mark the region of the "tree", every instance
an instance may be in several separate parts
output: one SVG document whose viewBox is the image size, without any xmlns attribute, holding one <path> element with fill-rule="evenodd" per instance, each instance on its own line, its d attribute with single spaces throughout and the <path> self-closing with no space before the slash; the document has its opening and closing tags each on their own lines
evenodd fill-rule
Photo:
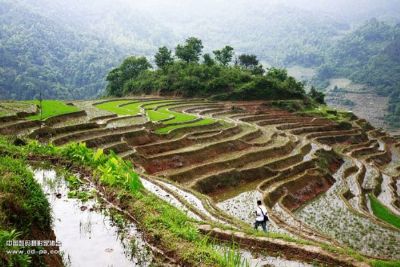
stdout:
<svg viewBox="0 0 400 267">
<path fill-rule="evenodd" d="M 239 59 L 239 65 L 247 69 L 252 69 L 258 66 L 259 62 L 256 56 L 254 55 L 247 54 L 244 54 L 240 55 L 238 59 Z"/>
<path fill-rule="evenodd" d="M 325 97 L 324 93 L 317 91 L 314 86 L 312 86 L 310 92 L 308 93 L 309 97 L 310 97 L 316 101 L 316 102 L 321 104 L 325 104 L 325 102 L 324 97 Z"/>
<path fill-rule="evenodd" d="M 215 62 L 210 55 L 210 54 L 207 53 L 203 55 L 204 64 L 208 66 L 211 66 L 215 64 Z"/>
<path fill-rule="evenodd" d="M 145 57 L 139 57 L 131 56 L 124 60 L 120 67 L 114 69 L 107 75 L 106 80 L 108 81 L 107 90 L 109 95 L 122 96 L 124 83 L 129 80 L 138 77 L 140 73 L 144 72 L 152 67 L 151 65 Z"/>
<path fill-rule="evenodd" d="M 139 57 L 131 56 L 126 59 L 125 59 L 120 67 L 120 69 L 122 73 L 122 77 L 124 81 L 137 77 L 140 73 L 151 68 L 152 67 L 150 63 L 148 61 L 146 57 Z"/>
<path fill-rule="evenodd" d="M 186 40 L 184 45 L 178 44 L 175 50 L 175 52 L 176 56 L 180 59 L 188 63 L 196 63 L 198 62 L 203 48 L 202 42 L 199 38 L 191 37 Z"/>
<path fill-rule="evenodd" d="M 268 69 L 267 77 L 268 77 L 279 80 L 280 81 L 284 81 L 288 78 L 288 74 L 286 69 L 281 69 L 273 67 Z"/>
<path fill-rule="evenodd" d="M 158 48 L 158 51 L 155 56 L 155 62 L 158 68 L 163 69 L 165 69 L 165 67 L 172 64 L 174 60 L 173 59 L 171 50 L 170 50 L 165 46 Z"/>
<path fill-rule="evenodd" d="M 217 61 L 221 63 L 222 65 L 227 66 L 231 61 L 233 57 L 234 51 L 233 53 L 234 49 L 230 46 L 226 46 L 220 50 L 217 50 L 213 51 L 214 54 Z"/>
<path fill-rule="evenodd" d="M 108 95 L 121 96 L 122 96 L 122 90 L 123 84 L 122 73 L 120 69 L 118 68 L 116 68 L 109 72 L 109 73 L 106 78 L 107 82 L 108 80 L 107 91 Z"/>
<path fill-rule="evenodd" d="M 239 65 L 249 70 L 255 75 L 262 75 L 265 71 L 262 66 L 263 65 L 259 64 L 259 61 L 255 55 L 247 54 L 243 54 L 238 57 L 239 62 Z"/>
</svg>

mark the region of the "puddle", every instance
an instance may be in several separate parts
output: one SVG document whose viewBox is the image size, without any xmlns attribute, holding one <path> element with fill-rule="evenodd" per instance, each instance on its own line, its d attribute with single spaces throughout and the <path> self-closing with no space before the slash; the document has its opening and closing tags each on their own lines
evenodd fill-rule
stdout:
<svg viewBox="0 0 400 267">
<path fill-rule="evenodd" d="M 65 254 L 63 255 L 65 266 L 78 267 L 94 267 L 105 266 L 109 267 L 130 266 L 150 266 L 152 261 L 152 255 L 134 224 L 128 224 L 124 229 L 120 229 L 112 222 L 111 218 L 98 209 L 99 204 L 94 200 L 90 200 L 84 203 L 77 199 L 72 199 L 67 197 L 68 190 L 66 183 L 62 177 L 58 176 L 54 170 L 49 170 L 35 169 L 34 176 L 45 192 L 52 209 L 53 221 L 53 228 L 57 238 L 61 243 L 60 250 Z"/>
</svg>

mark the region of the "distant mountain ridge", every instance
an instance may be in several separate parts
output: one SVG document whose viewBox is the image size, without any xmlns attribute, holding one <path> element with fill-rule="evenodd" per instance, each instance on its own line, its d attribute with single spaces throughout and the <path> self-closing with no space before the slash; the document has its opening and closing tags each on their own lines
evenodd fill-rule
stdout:
<svg viewBox="0 0 400 267">
<path fill-rule="evenodd" d="M 307 6 L 303 1 L 232 0 L 231 2 L 205 0 L 201 2 L 190 0 L 177 0 L 173 2 L 149 0 L 142 2 L 134 2 L 122 0 L 99 0 L 95 1 L 73 0 L 68 1 L 54 0 L 0 0 L 0 98 L 30 99 L 39 97 L 40 91 L 45 98 L 93 98 L 103 94 L 105 87 L 105 77 L 109 70 L 119 65 L 124 57 L 131 55 L 153 55 L 158 47 L 165 44 L 169 49 L 189 36 L 195 36 L 203 40 L 208 52 L 226 45 L 233 45 L 238 53 L 251 53 L 257 55 L 261 62 L 268 66 L 287 67 L 295 64 L 308 67 L 321 68 L 321 76 L 326 66 L 353 79 L 365 79 L 361 71 L 357 74 L 345 72 L 344 68 L 359 70 L 356 65 L 366 65 L 365 54 L 355 60 L 335 62 L 344 53 L 351 54 L 352 45 L 359 45 L 352 40 L 351 24 L 335 15 L 339 14 L 334 9 L 331 13 L 322 5 L 311 3 Z M 392 0 L 384 0 L 381 13 L 389 15 L 397 12 L 395 4 Z M 376 47 L 372 46 L 365 51 L 366 56 L 383 54 L 383 45 L 379 43 Z M 372 8 L 378 1 L 367 0 L 372 4 L 366 8 L 367 14 L 376 14 L 380 12 Z M 383 55 L 370 61 L 371 66 L 389 57 Z M 398 51 L 386 41 L 387 51 Z M 345 0 L 339 2 L 342 7 L 348 6 Z M 360 5 L 362 1 L 357 0 L 355 6 Z M 363 46 L 358 46 L 357 50 L 363 51 Z M 386 60 L 389 68 L 394 65 Z M 338 65 L 345 66 L 339 71 Z"/>
</svg>

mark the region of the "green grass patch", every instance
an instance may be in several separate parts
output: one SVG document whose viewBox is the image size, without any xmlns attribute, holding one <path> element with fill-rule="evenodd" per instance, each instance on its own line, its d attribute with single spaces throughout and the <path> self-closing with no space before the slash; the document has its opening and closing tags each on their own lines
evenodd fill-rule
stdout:
<svg viewBox="0 0 400 267">
<path fill-rule="evenodd" d="M 104 110 L 120 115 L 137 115 L 140 111 L 139 105 L 143 102 L 137 102 L 121 107 L 119 106 L 131 102 L 133 102 L 133 100 L 115 100 L 117 101 L 112 101 L 103 103 L 96 105 L 95 106 L 100 109 Z"/>
<path fill-rule="evenodd" d="M 162 103 L 169 102 L 171 102 L 171 100 L 166 101 L 166 100 L 147 101 L 143 100 L 144 101 L 124 100 L 114 100 L 116 101 L 111 101 L 95 105 L 97 108 L 111 112 L 120 115 L 137 115 L 141 112 L 141 107 L 144 106 L 147 108 L 147 105 L 152 106 L 156 106 Z M 131 102 L 133 103 L 129 104 L 127 104 Z M 123 105 L 126 104 L 128 105 Z"/>
<path fill-rule="evenodd" d="M 202 120 L 191 123 L 175 125 L 168 126 L 160 129 L 156 130 L 156 133 L 161 134 L 166 134 L 173 130 L 179 129 L 182 128 L 199 126 L 211 124 L 215 122 L 215 120 L 211 119 L 202 119 Z"/>
<path fill-rule="evenodd" d="M 15 239 L 22 240 L 43 239 L 43 236 L 51 230 L 51 223 L 50 206 L 40 186 L 35 180 L 31 172 L 28 170 L 26 162 L 22 159 L 15 158 L 11 156 L 1 156 L 0 159 L 0 266 L 44 266 L 42 257 L 38 255 L 31 256 L 27 255 L 7 254 L 5 250 L 20 250 L 21 248 L 7 245 L 7 241 Z M 1 142 L 0 147 L 4 146 L 5 142 Z M 29 250 L 29 247 L 24 248 Z"/>
<path fill-rule="evenodd" d="M 80 110 L 77 107 L 69 105 L 62 101 L 56 100 L 43 100 L 42 103 L 42 114 L 39 113 L 35 115 L 27 117 L 27 119 L 32 120 L 39 120 L 42 118 L 43 120 L 54 116 L 75 112 Z M 39 105 L 39 101 L 37 100 L 33 100 L 27 102 L 32 103 Z"/>
<path fill-rule="evenodd" d="M 400 267 L 400 261 L 387 261 L 377 260 L 375 261 L 374 261 L 370 264 L 374 267 Z"/>
<path fill-rule="evenodd" d="M 171 115 L 166 113 L 162 113 L 158 111 L 150 110 L 148 110 L 146 111 L 147 115 L 151 121 L 155 122 L 167 119 L 172 117 Z"/>
<path fill-rule="evenodd" d="M 384 205 L 373 195 L 369 193 L 369 198 L 371 202 L 371 207 L 373 212 L 375 216 L 388 223 L 400 229 L 400 217 L 396 215 L 392 212 Z"/>
<path fill-rule="evenodd" d="M 158 100 L 154 101 L 144 102 L 143 108 L 148 109 L 153 109 L 163 104 L 173 103 L 175 102 L 179 102 L 176 100 Z"/>
<path fill-rule="evenodd" d="M 50 215 L 50 207 L 41 188 L 34 179 L 32 174 L 27 168 L 25 161 L 20 159 L 15 159 L 9 156 L 0 157 L 0 195 L 2 196 L 0 199 L 0 207 L 4 207 L 0 211 L 0 228 L 9 226 L 18 229 L 18 231 L 28 231 L 32 224 L 41 229 L 46 230 L 50 229 L 51 218 Z"/>
<path fill-rule="evenodd" d="M 174 119 L 165 122 L 165 124 L 180 123 L 191 121 L 197 118 L 195 115 L 192 115 L 174 111 L 168 109 L 172 107 L 163 107 L 157 110 L 157 111 L 161 113 L 169 114 L 170 116 L 174 116 Z"/>
<path fill-rule="evenodd" d="M 178 106 L 180 104 L 173 104 L 177 101 L 166 101 L 164 102 L 157 103 L 153 104 L 143 106 L 145 107 L 147 111 L 146 112 L 150 120 L 155 122 L 166 119 L 171 118 L 171 120 L 169 120 L 164 123 L 165 125 L 177 123 L 182 123 L 191 121 L 197 118 L 197 116 L 169 110 L 171 108 L 174 106 Z M 171 103 L 171 105 L 160 108 L 156 110 L 152 110 L 155 108 L 166 103 Z"/>
<path fill-rule="evenodd" d="M 213 241 L 199 232 L 190 218 L 185 213 L 165 202 L 158 199 L 155 195 L 146 193 L 139 192 L 135 194 L 135 202 L 131 204 L 131 208 L 139 212 L 138 207 L 147 207 L 145 212 L 141 218 L 147 229 L 151 229 L 153 235 L 161 237 L 160 242 L 171 249 L 178 248 L 181 257 L 195 265 L 204 266 L 210 266 L 243 267 L 248 266 L 246 260 L 242 258 L 237 247 L 233 246 L 221 251 L 217 250 Z"/>
<path fill-rule="evenodd" d="M 157 106 L 164 103 L 171 102 L 171 100 L 165 101 L 167 100 L 157 100 L 155 101 L 142 101 L 135 103 L 130 104 L 123 107 L 124 108 L 137 111 L 137 113 L 139 113 L 141 109 L 141 107 L 143 107 L 148 110 L 148 106 L 154 107 L 152 106 Z M 152 114 L 156 117 L 154 118 L 158 118 L 156 114 Z M 145 112 L 147 113 L 151 110 L 147 111 Z M 154 121 L 156 121 L 155 119 Z"/>
<path fill-rule="evenodd" d="M 104 103 L 95 106 L 101 109 L 106 110 L 119 115 L 136 115 L 140 113 L 141 106 L 145 109 L 149 120 L 155 122 L 167 119 L 172 118 L 171 120 L 165 122 L 166 126 L 168 124 L 183 122 L 187 122 L 196 119 L 196 116 L 179 112 L 172 111 L 168 110 L 169 106 L 159 108 L 161 109 L 154 110 L 154 108 L 164 104 L 173 103 L 178 102 L 175 100 L 167 100 L 145 101 L 140 101 L 125 105 L 121 107 L 121 105 L 131 102 L 131 100 L 118 100 Z"/>
</svg>

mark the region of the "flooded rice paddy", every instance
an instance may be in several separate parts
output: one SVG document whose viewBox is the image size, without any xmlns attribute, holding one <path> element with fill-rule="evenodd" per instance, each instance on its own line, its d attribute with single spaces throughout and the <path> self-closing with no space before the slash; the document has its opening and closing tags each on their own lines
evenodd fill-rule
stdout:
<svg viewBox="0 0 400 267">
<path fill-rule="evenodd" d="M 347 187 L 346 179 L 343 179 L 343 172 L 351 163 L 347 160 L 338 171 L 334 175 L 336 181 L 332 187 L 325 193 L 307 205 L 295 212 L 295 216 L 317 230 L 337 240 L 342 243 L 360 251 L 365 254 L 371 256 L 381 256 L 400 259 L 400 247 L 396 244 L 400 244 L 400 232 L 393 230 L 382 226 L 350 208 L 343 198 L 339 197 Z"/>
</svg>

